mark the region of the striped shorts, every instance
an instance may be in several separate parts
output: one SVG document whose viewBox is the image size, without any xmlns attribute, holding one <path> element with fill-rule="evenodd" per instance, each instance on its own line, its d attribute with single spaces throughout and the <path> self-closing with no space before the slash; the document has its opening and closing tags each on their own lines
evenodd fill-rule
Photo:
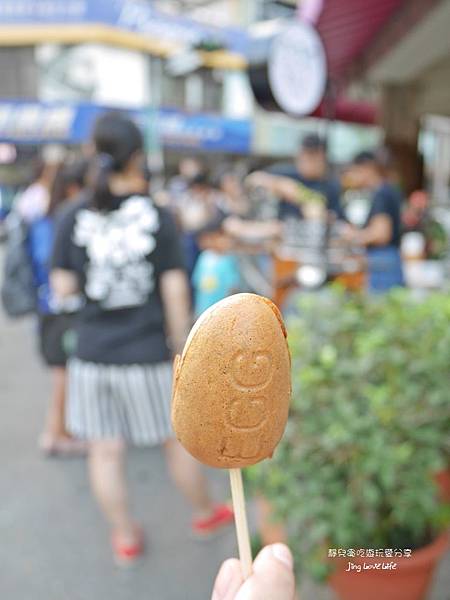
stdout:
<svg viewBox="0 0 450 600">
<path fill-rule="evenodd" d="M 151 446 L 161 444 L 173 435 L 170 416 L 170 410 L 172 379 L 172 362 L 164 362 L 146 365 L 107 365 L 87 362 L 74 358 L 68 362 L 68 395 L 66 413 L 66 423 L 68 431 L 78 438 L 86 440 L 109 439 L 122 439 L 133 445 L 142 446 Z"/>
</svg>

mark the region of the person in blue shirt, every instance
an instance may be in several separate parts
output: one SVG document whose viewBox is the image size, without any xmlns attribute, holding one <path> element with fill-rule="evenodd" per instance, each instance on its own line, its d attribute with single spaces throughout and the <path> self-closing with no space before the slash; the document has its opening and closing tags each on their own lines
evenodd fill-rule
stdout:
<svg viewBox="0 0 450 600">
<path fill-rule="evenodd" d="M 45 363 L 51 369 L 52 377 L 51 397 L 44 428 L 39 440 L 39 448 L 48 455 L 59 455 L 78 454 L 84 451 L 84 445 L 69 435 L 65 427 L 65 399 L 66 377 L 67 343 L 71 334 L 74 306 L 57 307 L 52 296 L 49 280 L 50 262 L 53 246 L 55 223 L 64 204 L 78 197 L 84 185 L 88 167 L 87 161 L 82 160 L 60 165 L 51 186 L 48 207 L 44 214 L 36 217 L 29 222 L 27 240 L 36 291 L 36 307 L 38 319 L 38 329 L 40 352 Z"/>
<path fill-rule="evenodd" d="M 239 262 L 232 252 L 232 239 L 220 229 L 215 231 L 204 232 L 199 237 L 199 244 L 202 250 L 197 260 L 192 276 L 192 283 L 194 290 L 195 315 L 198 316 L 215 303 L 238 291 L 240 283 Z"/>
<path fill-rule="evenodd" d="M 368 267 L 368 291 L 376 293 L 384 292 L 395 286 L 404 286 L 404 281 L 401 257 L 399 248 L 401 235 L 401 209 L 402 197 L 400 191 L 386 177 L 384 166 L 375 153 L 365 151 L 356 155 L 348 173 L 354 187 L 369 190 L 371 195 L 369 210 L 363 228 L 357 228 L 349 224 L 345 228 L 343 233 L 344 237 L 348 242 L 366 247 Z"/>
</svg>

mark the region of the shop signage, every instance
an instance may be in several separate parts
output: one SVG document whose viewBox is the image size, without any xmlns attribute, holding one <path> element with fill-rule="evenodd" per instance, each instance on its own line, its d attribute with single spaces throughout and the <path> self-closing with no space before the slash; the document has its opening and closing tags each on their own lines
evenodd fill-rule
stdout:
<svg viewBox="0 0 450 600">
<path fill-rule="evenodd" d="M 265 109 L 282 111 L 295 116 L 305 116 L 311 114 L 319 105 L 324 95 L 327 77 L 326 58 L 321 40 L 314 27 L 305 22 L 299 21 L 281 28 L 268 29 L 268 34 L 263 41 L 260 35 L 254 41 L 253 47 L 257 50 L 252 54 L 252 41 L 250 45 L 250 80 L 256 99 Z"/>
<path fill-rule="evenodd" d="M 268 68 L 269 82 L 276 102 L 284 111 L 296 115 L 308 115 L 316 109 L 322 99 L 325 90 L 326 80 L 326 61 L 322 43 L 315 29 L 306 23 L 299 22 L 290 26 L 274 39 L 269 57 Z"/>
<path fill-rule="evenodd" d="M 249 152 L 252 138 L 252 125 L 249 120 L 224 118 L 220 116 L 201 114 L 187 114 L 174 110 L 160 109 L 157 116 L 157 126 L 162 144 L 169 147 L 190 148 L 196 148 L 200 150 L 221 151 L 245 154 Z"/>
<path fill-rule="evenodd" d="M 77 119 L 79 112 L 76 107 L 69 105 L 46 105 L 35 102 L 0 102 L 0 140 L 5 141 L 34 143 L 43 140 L 56 142 L 69 140 L 72 132 L 78 137 L 78 132 L 82 133 L 81 129 L 76 127 Z"/>
<path fill-rule="evenodd" d="M 95 119 L 101 114 L 114 108 L 88 103 L 71 104 L 67 103 L 48 103 L 17 101 L 2 101 L 0 105 L 0 142 L 11 143 L 52 143 L 77 144 L 88 140 Z M 218 151 L 244 154 L 250 151 L 252 128 L 250 120 L 231 119 L 201 113 L 191 114 L 169 109 L 160 109 L 152 113 L 147 110 L 127 110 L 123 111 L 140 123 L 143 129 L 148 125 L 149 119 L 157 117 L 155 125 L 162 145 L 173 148 L 196 149 L 202 151 Z"/>
<path fill-rule="evenodd" d="M 138 34 L 183 45 L 190 45 L 213 39 L 228 49 L 240 53 L 245 51 L 247 36 L 244 30 L 233 28 L 222 28 L 205 25 L 184 17 L 169 15 L 157 9 L 147 0 L 0 0 L 0 25 L 47 25 L 102 24 L 134 32 Z"/>
</svg>

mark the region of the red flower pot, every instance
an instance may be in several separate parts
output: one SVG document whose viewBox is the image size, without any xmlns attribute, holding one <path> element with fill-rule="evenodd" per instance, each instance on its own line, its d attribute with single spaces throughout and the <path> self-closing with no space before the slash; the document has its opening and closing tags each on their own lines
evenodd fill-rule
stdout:
<svg viewBox="0 0 450 600">
<path fill-rule="evenodd" d="M 341 600 L 422 600 L 427 592 L 436 566 L 448 546 L 449 534 L 445 533 L 440 536 L 432 543 L 418 550 L 413 551 L 411 557 L 391 558 L 354 558 L 338 559 L 344 563 L 330 578 L 329 583 Z M 389 563 L 397 564 L 395 569 L 386 567 Z M 386 565 L 384 569 L 375 567 L 381 563 Z M 349 563 L 357 566 L 348 571 Z M 360 572 L 357 567 L 361 566 Z"/>
<path fill-rule="evenodd" d="M 439 471 L 439 472 L 435 474 L 435 480 L 438 486 L 440 498 L 443 502 L 448 503 L 450 502 L 450 469 Z"/>
</svg>

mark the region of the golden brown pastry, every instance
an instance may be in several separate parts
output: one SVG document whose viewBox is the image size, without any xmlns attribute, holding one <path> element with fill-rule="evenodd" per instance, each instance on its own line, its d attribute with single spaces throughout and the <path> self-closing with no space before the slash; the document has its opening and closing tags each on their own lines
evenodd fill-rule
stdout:
<svg viewBox="0 0 450 600">
<path fill-rule="evenodd" d="M 182 354 L 175 359 L 172 407 L 172 422 L 177 437 L 183 446 L 202 463 L 218 468 L 239 468 L 253 464 L 271 456 L 283 433 L 287 419 L 291 392 L 290 358 L 286 340 L 286 331 L 279 311 L 270 300 L 254 294 L 243 293 L 234 295 L 219 302 L 203 313 L 192 328 Z"/>
</svg>

